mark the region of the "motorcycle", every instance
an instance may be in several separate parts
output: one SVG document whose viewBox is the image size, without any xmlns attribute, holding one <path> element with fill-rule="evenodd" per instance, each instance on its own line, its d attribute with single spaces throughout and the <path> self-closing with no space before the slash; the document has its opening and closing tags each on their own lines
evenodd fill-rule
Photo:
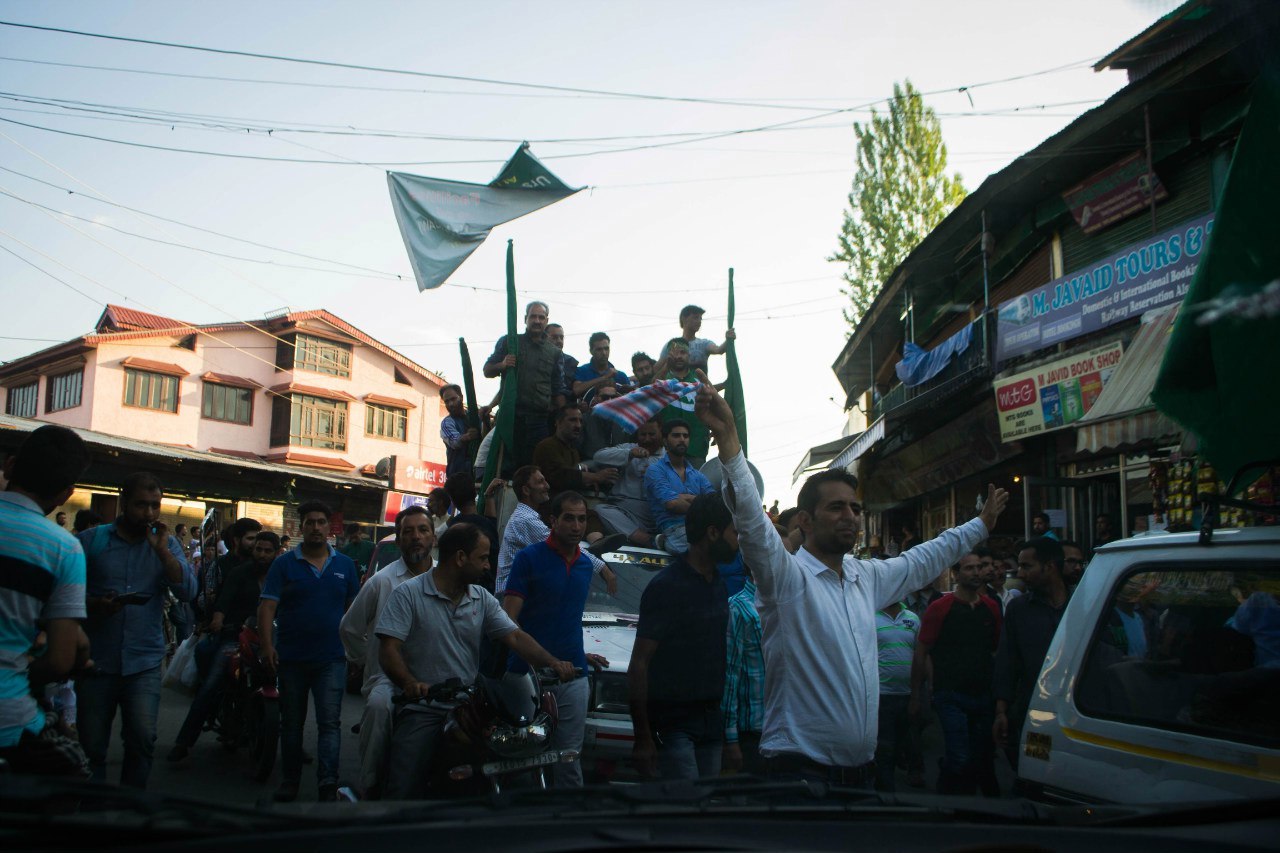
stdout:
<svg viewBox="0 0 1280 853">
<path fill-rule="evenodd" d="M 249 623 L 241 628 L 236 647 L 228 652 L 227 683 L 218 709 L 208 727 L 216 732 L 224 748 L 231 752 L 247 746 L 252 767 L 251 776 L 261 783 L 270 776 L 278 751 L 280 728 L 279 694 L 276 679 L 259 660 L 259 638 L 256 629 Z"/>
<path fill-rule="evenodd" d="M 560 681 L 554 670 L 547 668 L 519 675 L 510 672 L 503 678 L 480 677 L 469 685 L 455 678 L 433 686 L 425 697 L 415 700 L 400 696 L 392 700 L 397 704 L 442 702 L 454 704 L 441 734 L 442 739 L 434 757 L 428 788 L 430 795 L 452 797 L 501 791 L 506 784 L 526 776 L 537 788 L 547 788 L 546 768 L 559 763 L 570 763 L 580 759 L 577 749 L 548 749 L 559 716 L 555 695 L 545 687 Z"/>
</svg>

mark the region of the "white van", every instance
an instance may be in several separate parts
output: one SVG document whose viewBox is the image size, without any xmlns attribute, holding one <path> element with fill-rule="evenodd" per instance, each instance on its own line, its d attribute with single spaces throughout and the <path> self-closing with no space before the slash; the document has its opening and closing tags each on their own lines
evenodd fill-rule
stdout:
<svg viewBox="0 0 1280 853">
<path fill-rule="evenodd" d="M 1278 797 L 1280 787 L 1280 527 L 1218 530 L 1207 545 L 1194 533 L 1153 535 L 1109 544 L 1098 551 L 1069 602 L 1037 682 L 1019 741 L 1019 777 L 1033 797 L 1077 802 L 1159 803 Z"/>
</svg>

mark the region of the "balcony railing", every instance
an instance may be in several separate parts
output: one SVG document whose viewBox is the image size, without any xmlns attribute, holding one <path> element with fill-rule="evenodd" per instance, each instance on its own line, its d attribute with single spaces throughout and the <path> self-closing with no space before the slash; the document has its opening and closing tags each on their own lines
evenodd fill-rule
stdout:
<svg viewBox="0 0 1280 853">
<path fill-rule="evenodd" d="M 936 397 L 965 386 L 990 372 L 991 365 L 984 317 L 973 323 L 973 334 L 969 347 L 957 356 L 936 376 L 918 386 L 907 386 L 899 382 L 873 404 L 873 415 L 877 418 L 909 405 L 913 407 L 927 405 L 928 398 Z"/>
</svg>

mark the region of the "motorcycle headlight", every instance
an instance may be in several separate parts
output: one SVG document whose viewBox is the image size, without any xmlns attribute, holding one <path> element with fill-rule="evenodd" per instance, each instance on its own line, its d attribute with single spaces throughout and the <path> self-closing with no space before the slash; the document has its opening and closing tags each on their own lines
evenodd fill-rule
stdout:
<svg viewBox="0 0 1280 853">
<path fill-rule="evenodd" d="M 523 757 L 539 753 L 546 748 L 553 730 L 553 725 L 548 715 L 540 713 L 533 722 L 523 726 L 515 726 L 499 723 L 488 736 L 488 745 L 496 755 L 506 758 Z"/>
<path fill-rule="evenodd" d="M 594 677 L 594 693 L 592 703 L 592 707 L 595 712 L 617 714 L 630 714 L 629 697 L 629 685 L 626 673 L 602 672 Z"/>
</svg>

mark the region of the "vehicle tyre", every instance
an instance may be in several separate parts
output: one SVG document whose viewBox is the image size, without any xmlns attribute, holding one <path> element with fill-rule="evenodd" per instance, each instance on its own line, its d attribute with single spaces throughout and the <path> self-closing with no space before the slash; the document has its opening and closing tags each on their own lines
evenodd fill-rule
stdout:
<svg viewBox="0 0 1280 853">
<path fill-rule="evenodd" d="M 251 755 L 254 762 L 254 778 L 260 782 L 265 781 L 270 775 L 275 763 L 279 743 L 280 717 L 279 704 L 277 700 L 256 697 L 254 703 L 254 715 L 255 719 L 253 735 L 251 739 Z"/>
</svg>

